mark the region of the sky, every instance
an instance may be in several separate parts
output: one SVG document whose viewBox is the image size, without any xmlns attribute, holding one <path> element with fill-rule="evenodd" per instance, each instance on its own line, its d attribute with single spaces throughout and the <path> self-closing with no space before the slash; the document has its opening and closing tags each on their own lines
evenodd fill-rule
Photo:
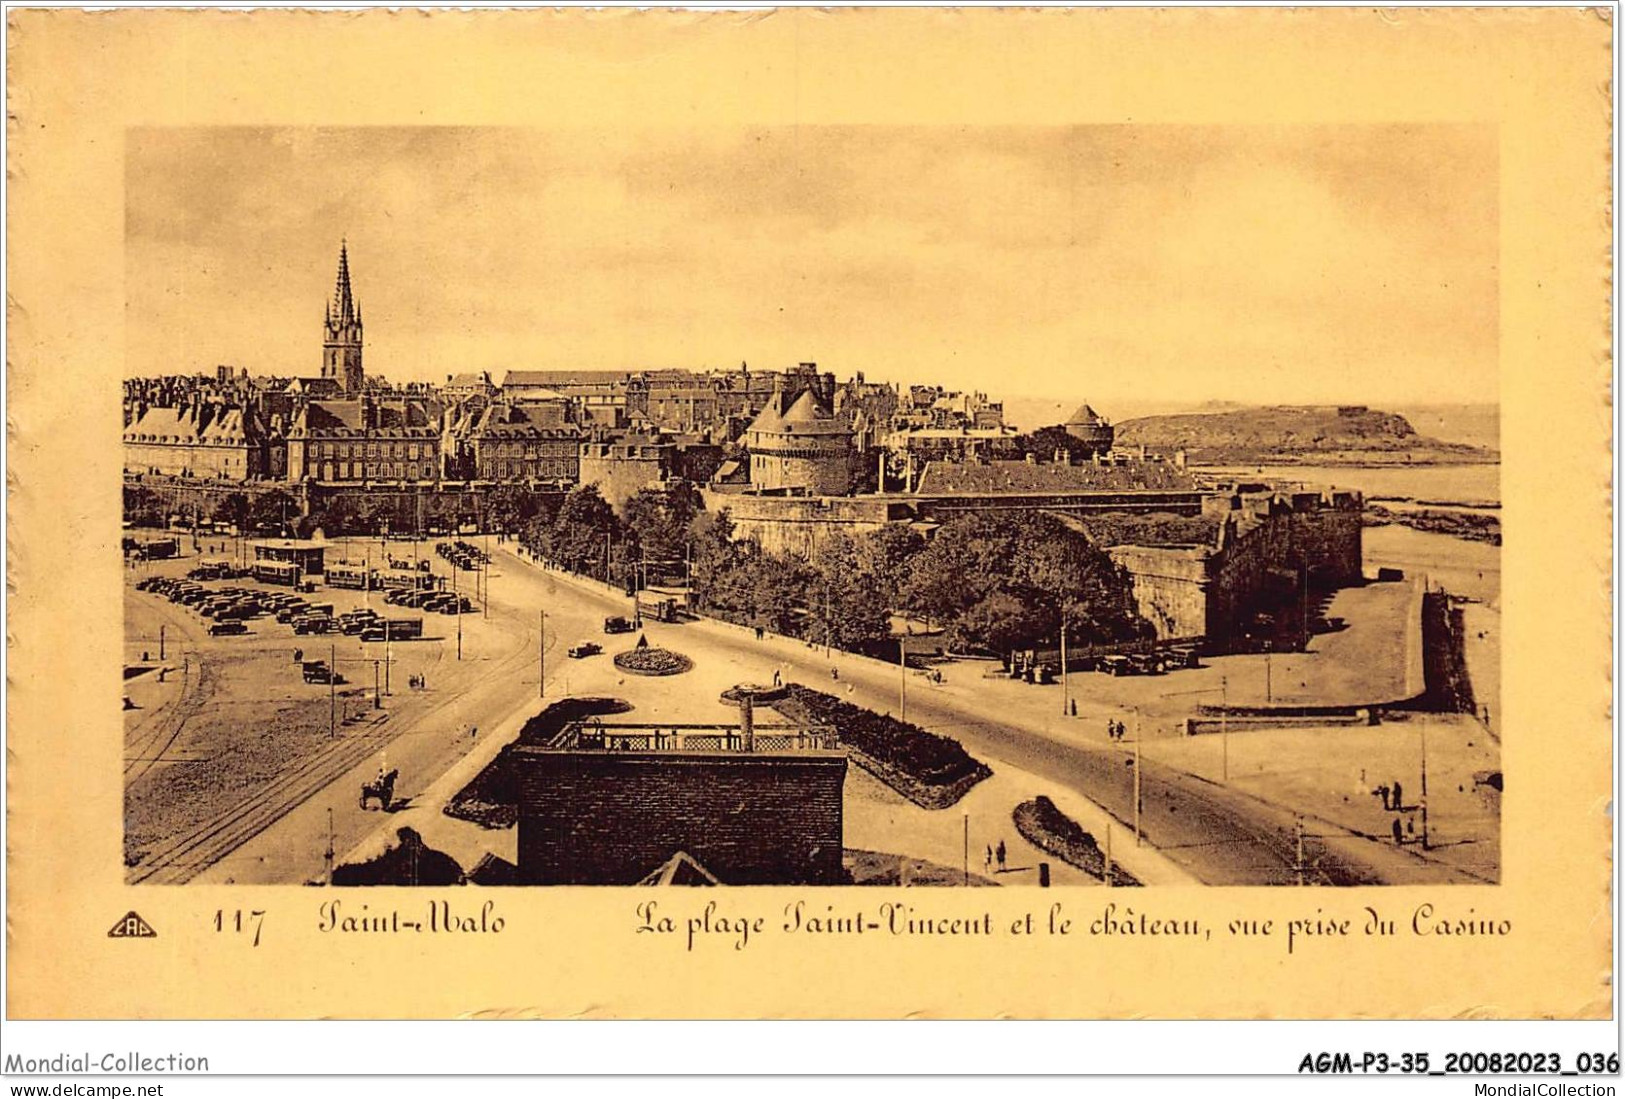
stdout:
<svg viewBox="0 0 1625 1099">
<path fill-rule="evenodd" d="M 191 372 L 226 363 L 258 373 L 315 374 L 320 364 L 321 322 L 344 238 L 366 324 L 365 368 L 396 381 L 437 380 L 464 370 L 773 367 L 811 360 L 843 377 L 940 384 L 999 395 L 1115 402 L 1388 403 L 1495 401 L 1498 390 L 1498 174 L 1495 130 L 1481 126 L 798 127 L 632 131 L 490 128 L 147 128 L 128 131 L 126 154 L 126 362 L 129 374 Z"/>
</svg>

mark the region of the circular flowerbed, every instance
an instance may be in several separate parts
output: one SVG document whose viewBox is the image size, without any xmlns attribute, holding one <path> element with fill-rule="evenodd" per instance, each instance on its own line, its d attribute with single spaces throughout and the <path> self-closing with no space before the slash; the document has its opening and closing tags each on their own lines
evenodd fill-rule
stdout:
<svg viewBox="0 0 1625 1099">
<path fill-rule="evenodd" d="M 632 648 L 613 657 L 616 666 L 634 674 L 654 676 L 666 676 L 680 674 L 691 669 L 693 664 L 691 659 L 679 653 L 655 647 Z"/>
<path fill-rule="evenodd" d="M 787 696 L 787 688 L 753 684 L 739 684 L 722 691 L 721 698 L 725 703 L 738 704 L 747 692 L 756 703 L 770 703 L 781 700 Z"/>
</svg>

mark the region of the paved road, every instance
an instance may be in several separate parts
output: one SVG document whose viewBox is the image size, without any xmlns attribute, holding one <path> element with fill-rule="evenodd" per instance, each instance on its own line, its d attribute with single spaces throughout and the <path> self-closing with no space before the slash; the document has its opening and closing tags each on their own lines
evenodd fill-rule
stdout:
<svg viewBox="0 0 1625 1099">
<path fill-rule="evenodd" d="M 1299 879 L 1298 816 L 1243 793 L 1142 758 L 1141 821 L 1143 838 L 1202 882 L 1227 885 L 1294 884 Z M 1038 774 L 1067 785 L 1133 829 L 1133 745 L 1095 746 L 1003 720 L 947 692 L 933 690 L 914 677 L 908 689 L 908 720 L 960 740 L 972 754 Z M 881 711 L 895 711 L 898 704 L 898 671 L 883 664 L 842 656 L 831 659 L 801 643 L 779 639 L 758 643 L 749 631 L 713 621 L 686 625 L 684 649 L 692 655 L 725 655 L 760 666 L 760 681 L 767 682 L 777 667 L 788 677 L 816 686 L 827 683 L 832 662 L 840 666 L 843 683 L 854 685 L 851 701 Z M 1472 879 L 1312 817 L 1304 821 L 1302 872 L 1307 882 L 1328 885 L 1366 884 L 1389 881 Z M 561 611 L 587 604 L 590 615 L 624 608 L 625 600 L 560 580 L 549 604 Z M 535 568 L 509 556 L 509 568 Z"/>
<path fill-rule="evenodd" d="M 563 650 L 577 639 L 600 635 L 603 615 L 628 612 L 628 599 L 547 572 L 501 548 L 492 563 L 490 616 L 508 638 L 500 655 L 491 655 L 491 669 L 449 706 L 392 731 L 387 748 L 390 765 L 402 770 L 396 797 L 409 799 L 427 788 L 468 751 L 468 724 L 490 729 L 537 709 L 537 611 L 547 608 L 548 681 L 553 684 L 564 670 Z M 1144 838 L 1200 881 L 1212 884 L 1290 884 L 1299 880 L 1298 818 L 1288 811 L 1146 759 L 1142 760 L 1141 821 Z M 1024 726 L 952 692 L 927 690 L 910 686 L 908 719 L 960 740 L 972 754 L 1039 774 L 1078 791 L 1131 829 L 1133 821 L 1133 744 L 1107 747 Z M 313 880 L 321 874 L 331 808 L 335 849 L 346 852 L 379 827 L 384 818 L 357 808 L 358 786 L 376 773 L 375 753 L 305 797 L 197 879 L 278 882 Z M 812 685 L 827 683 L 831 664 L 839 664 L 853 702 L 883 711 L 896 709 L 898 672 L 882 664 L 844 656 L 828 658 L 798 642 L 779 639 L 757 642 L 749 631 L 704 620 L 683 627 L 683 649 L 695 658 L 731 658 L 769 681 L 775 668 Z M 1305 822 L 1302 869 L 1305 879 L 1318 885 L 1451 879 L 1451 872 L 1312 818 Z"/>
</svg>

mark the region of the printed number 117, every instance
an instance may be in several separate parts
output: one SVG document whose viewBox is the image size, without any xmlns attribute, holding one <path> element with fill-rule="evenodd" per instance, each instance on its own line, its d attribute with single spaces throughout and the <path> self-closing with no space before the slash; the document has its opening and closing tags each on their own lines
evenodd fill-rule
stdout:
<svg viewBox="0 0 1625 1099">
<path fill-rule="evenodd" d="M 228 914 L 223 910 L 217 910 L 214 919 L 214 925 L 217 932 L 231 931 L 241 933 L 248 929 L 246 925 L 252 924 L 253 939 L 252 946 L 257 947 L 260 941 L 260 933 L 265 913 L 263 910 L 254 910 L 246 913 L 240 909 Z"/>
</svg>

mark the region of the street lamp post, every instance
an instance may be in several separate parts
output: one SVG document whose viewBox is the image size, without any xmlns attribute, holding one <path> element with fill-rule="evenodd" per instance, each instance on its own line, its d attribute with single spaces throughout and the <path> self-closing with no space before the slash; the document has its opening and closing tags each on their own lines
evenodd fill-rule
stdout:
<svg viewBox="0 0 1625 1099">
<path fill-rule="evenodd" d="M 1422 827 L 1421 843 L 1424 850 L 1430 849 L 1427 779 L 1426 736 L 1426 726 L 1424 722 L 1420 727 L 1421 769 L 1421 790 L 1420 803 Z"/>
<path fill-rule="evenodd" d="M 1223 781 L 1228 782 L 1228 734 L 1227 677 L 1221 677 L 1221 710 L 1222 776 Z"/>
<path fill-rule="evenodd" d="M 1143 734 L 1143 725 L 1138 707 L 1135 707 L 1134 772 L 1133 811 L 1136 848 L 1141 846 L 1142 836 L 1141 818 L 1142 806 L 1142 764 L 1141 741 Z"/>
<path fill-rule="evenodd" d="M 963 875 L 962 884 L 968 886 L 969 844 L 969 812 L 967 808 L 963 812 Z"/>
<path fill-rule="evenodd" d="M 899 637 L 899 665 L 900 669 L 899 692 L 899 720 L 906 722 L 906 676 L 907 672 L 906 659 L 906 637 Z"/>
<path fill-rule="evenodd" d="M 329 735 L 332 740 L 336 735 L 336 679 L 337 675 L 336 644 L 332 644 L 330 648 L 330 659 L 328 671 L 328 676 L 330 688 L 330 721 Z"/>
<path fill-rule="evenodd" d="M 1063 694 L 1062 717 L 1067 716 L 1069 708 L 1069 681 L 1067 651 L 1067 624 L 1064 610 L 1060 630 L 1060 657 Z"/>
</svg>

